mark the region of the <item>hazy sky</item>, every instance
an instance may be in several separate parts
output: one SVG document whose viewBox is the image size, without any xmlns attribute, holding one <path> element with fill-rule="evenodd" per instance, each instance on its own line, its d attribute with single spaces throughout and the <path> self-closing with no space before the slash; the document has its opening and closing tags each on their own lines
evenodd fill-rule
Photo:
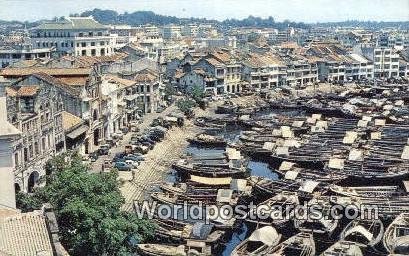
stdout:
<svg viewBox="0 0 409 256">
<path fill-rule="evenodd" d="M 180 17 L 202 17 L 221 20 L 228 18 L 243 18 L 251 15 L 265 17 L 271 16 L 280 21 L 287 19 L 294 21 L 310 22 L 325 21 L 341 21 L 349 19 L 387 21 L 409 21 L 409 0 L 0 0 L 0 19 L 7 20 L 33 20 L 63 16 L 95 8 L 115 10 L 119 12 L 131 12 L 139 10 L 149 10 L 159 14 L 170 15 Z"/>
</svg>

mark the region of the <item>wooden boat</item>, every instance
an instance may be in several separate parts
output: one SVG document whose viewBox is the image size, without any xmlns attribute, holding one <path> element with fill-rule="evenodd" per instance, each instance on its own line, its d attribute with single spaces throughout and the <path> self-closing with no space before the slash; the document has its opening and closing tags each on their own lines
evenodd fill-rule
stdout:
<svg viewBox="0 0 409 256">
<path fill-rule="evenodd" d="M 331 203 L 341 205 L 345 207 L 349 205 L 353 205 L 355 209 L 359 210 L 364 209 L 367 214 L 372 214 L 371 218 L 377 218 L 377 216 L 386 218 L 395 217 L 402 213 L 409 213 L 409 197 L 389 198 L 367 198 L 339 196 L 331 196 L 330 199 Z"/>
<path fill-rule="evenodd" d="M 245 220 L 248 222 L 253 223 L 258 225 L 271 225 L 276 228 L 280 229 L 285 228 L 288 223 L 290 219 L 287 209 L 291 209 L 299 204 L 298 196 L 297 192 L 290 192 L 284 191 L 272 197 L 257 205 L 258 208 L 262 206 L 266 208 L 263 215 L 268 215 L 268 217 L 259 218 L 256 208 L 252 213 L 248 213 Z M 253 215 L 256 218 L 252 218 Z"/>
<path fill-rule="evenodd" d="M 378 244 L 381 240 L 384 234 L 384 227 L 382 221 L 378 219 L 371 220 L 358 218 L 358 219 L 353 220 L 345 227 L 340 236 L 342 240 L 350 241 L 355 242 L 364 246 L 369 246 L 373 247 Z"/>
<path fill-rule="evenodd" d="M 299 167 L 294 163 L 284 161 L 276 171 L 278 173 L 285 179 L 289 179 L 292 180 L 296 179 L 307 180 L 312 180 L 322 182 L 329 182 L 333 183 L 341 181 L 347 178 L 348 176 L 335 173 L 330 171 L 324 170 L 320 170 L 304 168 Z"/>
<path fill-rule="evenodd" d="M 330 185 L 329 187 L 332 192 L 340 195 L 352 197 L 358 197 L 381 198 L 386 198 L 403 196 L 408 194 L 402 190 L 399 186 L 373 186 L 351 187 L 343 187 L 336 185 Z"/>
<path fill-rule="evenodd" d="M 394 254 L 405 254 L 405 255 L 409 254 L 409 213 L 403 213 L 396 217 L 395 219 L 386 229 L 383 238 L 383 244 L 385 248 L 389 253 Z"/>
<path fill-rule="evenodd" d="M 231 256 L 239 256 L 256 255 L 260 255 L 264 253 L 269 247 L 276 246 L 280 242 L 281 236 L 272 226 L 265 226 L 258 229 L 253 232 L 248 238 L 243 241 L 232 251 Z"/>
<path fill-rule="evenodd" d="M 315 244 L 313 236 L 311 233 L 298 233 L 276 246 L 271 247 L 267 249 L 264 255 L 268 255 L 272 256 L 276 255 L 301 256 L 315 256 Z"/>
<path fill-rule="evenodd" d="M 249 178 L 250 183 L 255 191 L 261 194 L 273 196 L 284 191 L 297 192 L 300 198 L 307 199 L 311 199 L 315 195 L 323 195 L 327 193 L 328 189 L 326 183 L 318 182 L 310 180 L 273 180 L 266 178 L 253 176 Z"/>
<path fill-rule="evenodd" d="M 210 246 L 206 246 L 205 242 L 197 242 L 195 243 L 188 243 L 185 245 L 177 245 L 155 244 L 138 244 L 137 249 L 139 254 L 149 256 L 173 256 L 177 255 L 184 256 L 193 255 L 204 256 L 208 256 L 212 255 Z"/>
<path fill-rule="evenodd" d="M 354 242 L 341 240 L 332 245 L 321 254 L 321 256 L 363 256 L 362 250 L 362 246 Z"/>
<path fill-rule="evenodd" d="M 159 184 L 159 188 L 163 191 L 179 195 L 182 194 L 217 194 L 218 188 L 209 186 L 197 187 L 187 183 L 171 183 L 167 182 L 160 185 Z"/>
<path fill-rule="evenodd" d="M 183 175 L 192 175 L 210 177 L 223 177 L 242 178 L 246 176 L 248 171 L 247 168 L 242 165 L 242 163 L 234 164 L 227 163 L 223 164 L 218 164 L 219 167 L 213 166 L 209 163 L 205 164 L 195 164 L 189 163 L 185 160 L 182 159 L 172 165 L 173 169 L 174 169 L 178 172 Z"/>
<path fill-rule="evenodd" d="M 169 227 L 169 225 L 158 220 L 159 221 L 155 222 L 159 225 L 155 231 L 155 234 L 163 238 L 169 239 L 175 241 L 193 241 L 204 242 L 208 245 L 213 245 L 214 247 L 215 243 L 220 243 L 220 240 L 225 233 L 225 231 L 219 230 L 214 230 L 214 224 L 206 224 L 203 222 L 197 222 L 193 224 L 187 223 L 179 226 Z"/>
<path fill-rule="evenodd" d="M 331 208 L 332 206 L 330 202 L 328 197 L 315 197 L 307 203 L 306 208 L 303 207 L 305 215 L 297 216 L 299 211 L 296 209 L 291 213 L 294 220 L 294 227 L 299 230 L 303 232 L 312 232 L 318 234 L 324 234 L 331 235 L 334 231 L 338 225 L 339 219 L 332 216 Z M 322 217 L 317 218 L 315 214 L 320 214 Z M 307 208 L 311 207 L 311 209 Z"/>
<path fill-rule="evenodd" d="M 187 140 L 189 141 L 187 142 L 201 146 L 205 146 L 220 147 L 226 146 L 226 141 L 223 137 L 219 136 L 215 136 L 204 134 L 200 134 L 195 137 Z"/>
<path fill-rule="evenodd" d="M 175 194 L 167 192 L 154 192 L 150 194 L 152 199 L 158 201 L 159 203 L 175 205 L 175 204 L 180 205 L 188 204 L 189 205 L 210 205 L 225 204 L 236 205 L 238 202 L 238 196 L 232 190 L 228 189 L 220 189 L 215 195 L 214 193 L 208 194 Z"/>
<path fill-rule="evenodd" d="M 154 221 L 156 222 L 160 222 L 159 226 L 160 225 L 171 229 L 176 227 L 181 228 L 185 225 L 188 224 L 193 224 L 199 221 L 195 219 L 185 219 L 183 215 L 172 216 L 169 218 L 161 218 L 159 214 L 155 213 L 153 216 Z M 214 218 L 206 219 L 206 214 L 203 208 L 203 220 L 207 220 L 209 223 L 213 224 L 216 229 L 221 230 L 229 230 L 235 227 L 236 225 L 236 219 L 234 218 L 229 218 L 221 216 L 217 217 L 219 218 Z"/>
</svg>

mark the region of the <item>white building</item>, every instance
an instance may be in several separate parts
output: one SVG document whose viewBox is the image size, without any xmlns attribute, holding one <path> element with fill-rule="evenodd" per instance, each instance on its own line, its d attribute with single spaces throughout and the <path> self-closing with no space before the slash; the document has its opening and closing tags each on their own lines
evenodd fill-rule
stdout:
<svg viewBox="0 0 409 256">
<path fill-rule="evenodd" d="M 379 48 L 375 48 L 374 51 L 374 77 L 384 77 L 386 78 L 397 77 L 399 73 L 399 60 L 400 56 L 391 48 L 385 48 L 381 47 Z"/>
<path fill-rule="evenodd" d="M 166 25 L 163 27 L 162 34 L 163 38 L 166 39 L 176 39 L 181 37 L 181 26 L 173 25 Z"/>
<path fill-rule="evenodd" d="M 234 49 L 237 48 L 237 41 L 236 37 L 232 36 L 225 36 L 227 37 L 213 38 L 199 38 L 195 40 L 196 44 L 200 47 L 198 48 L 217 48 L 226 47 Z"/>
<path fill-rule="evenodd" d="M 33 49 L 31 45 L 28 44 L 26 45 L 6 46 L 0 47 L 0 68 L 3 68 L 16 62 L 23 60 L 34 60 L 39 58 L 46 59 L 50 59 L 53 48 L 41 48 Z"/>
<path fill-rule="evenodd" d="M 97 22 L 91 17 L 67 17 L 61 20 L 45 22 L 31 30 L 31 38 L 33 47 L 38 48 L 48 48 L 55 47 L 57 52 L 63 55 L 67 54 L 77 56 L 103 56 L 113 54 L 113 50 L 115 45 L 115 37 L 111 36 L 107 27 Z"/>
<path fill-rule="evenodd" d="M 373 62 L 367 59 L 361 55 L 353 53 L 352 53 L 347 56 L 352 60 L 346 64 L 345 73 L 346 79 L 351 80 L 355 80 L 372 78 L 374 69 Z"/>
<path fill-rule="evenodd" d="M 189 37 L 193 37 L 193 38 L 197 36 L 198 34 L 199 29 L 198 25 L 194 24 L 187 24 L 181 28 L 181 34 L 184 36 Z"/>
</svg>

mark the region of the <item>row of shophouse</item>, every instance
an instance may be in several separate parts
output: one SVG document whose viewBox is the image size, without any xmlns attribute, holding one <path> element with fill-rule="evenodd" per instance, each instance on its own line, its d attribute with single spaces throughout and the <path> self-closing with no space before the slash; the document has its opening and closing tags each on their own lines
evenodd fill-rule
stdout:
<svg viewBox="0 0 409 256">
<path fill-rule="evenodd" d="M 1 82 L 2 86 L 6 86 L 7 106 L 7 118 L 12 125 L 21 131 L 21 136 L 12 142 L 16 190 L 29 191 L 40 182 L 40 177 L 45 175 L 44 165 L 48 159 L 56 154 L 69 150 L 77 150 L 83 154 L 88 154 L 97 150 L 101 144 L 104 144 L 130 123 L 146 113 L 154 112 L 162 103 L 162 88 L 160 75 L 157 71 L 147 68 L 135 71 L 129 70 L 125 73 L 109 73 L 104 71 L 110 70 L 107 66 L 111 65 L 118 60 L 113 57 L 72 57 L 53 61 L 44 66 L 7 68 L 0 71 Z"/>
<path fill-rule="evenodd" d="M 364 55 L 348 51 L 337 44 L 323 43 L 319 43 L 304 47 L 284 46 L 280 48 L 271 49 L 265 52 L 244 51 L 228 49 L 220 49 L 207 52 L 189 52 L 183 58 L 172 61 L 172 66 L 168 65 L 168 73 L 172 74 L 171 81 L 183 90 L 189 91 L 193 86 L 199 86 L 210 94 L 236 93 L 245 89 L 257 91 L 270 89 L 280 86 L 295 86 L 302 87 L 318 82 L 354 81 L 371 79 L 379 77 L 377 59 L 374 66 L 374 61 Z M 387 78 L 399 75 L 398 68 L 397 72 L 385 74 Z M 407 77 L 407 71 L 400 73 Z"/>
</svg>

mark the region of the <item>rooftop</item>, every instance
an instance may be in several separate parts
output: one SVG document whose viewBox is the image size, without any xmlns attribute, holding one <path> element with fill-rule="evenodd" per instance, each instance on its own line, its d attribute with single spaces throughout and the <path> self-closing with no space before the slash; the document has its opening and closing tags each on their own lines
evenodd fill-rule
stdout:
<svg viewBox="0 0 409 256">
<path fill-rule="evenodd" d="M 10 212 L 7 214 L 2 214 L 0 217 L 0 251 L 6 255 L 32 256 L 33 255 L 53 255 L 53 249 L 51 240 L 47 226 L 46 219 L 41 210 L 27 213 Z"/>
<path fill-rule="evenodd" d="M 46 21 L 41 24 L 35 28 L 33 29 L 44 30 L 80 30 L 101 29 L 107 29 L 107 27 L 95 21 L 93 17 L 65 17 L 61 20 L 57 21 Z"/>
</svg>

